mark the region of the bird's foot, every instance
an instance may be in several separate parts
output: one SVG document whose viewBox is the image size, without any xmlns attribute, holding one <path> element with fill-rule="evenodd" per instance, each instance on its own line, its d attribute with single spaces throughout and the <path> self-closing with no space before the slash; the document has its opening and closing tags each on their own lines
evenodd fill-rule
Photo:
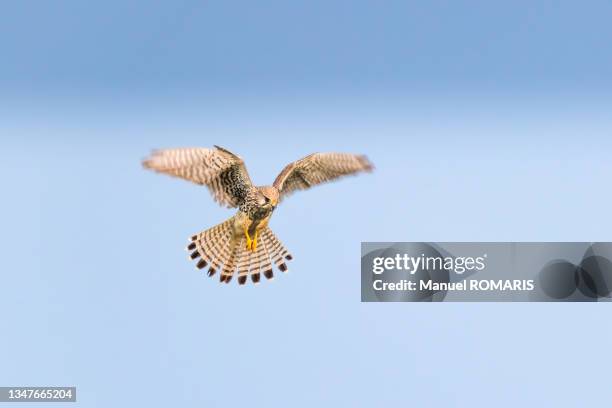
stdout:
<svg viewBox="0 0 612 408">
<path fill-rule="evenodd" d="M 252 240 L 247 231 L 247 233 L 245 233 L 246 243 L 246 248 L 248 251 L 255 252 L 257 248 L 257 234 L 252 238 Z"/>
<path fill-rule="evenodd" d="M 245 224 L 244 229 L 244 234 L 246 241 L 246 250 L 251 250 L 252 245 L 253 241 L 250 237 L 248 231 L 248 229 Z"/>
<path fill-rule="evenodd" d="M 244 230 L 244 234 L 246 241 L 246 248 L 248 251 L 255 252 L 257 248 L 257 242 L 258 234 L 256 230 L 252 239 L 251 239 L 250 235 L 249 235 L 247 227 L 245 223 Z"/>
</svg>

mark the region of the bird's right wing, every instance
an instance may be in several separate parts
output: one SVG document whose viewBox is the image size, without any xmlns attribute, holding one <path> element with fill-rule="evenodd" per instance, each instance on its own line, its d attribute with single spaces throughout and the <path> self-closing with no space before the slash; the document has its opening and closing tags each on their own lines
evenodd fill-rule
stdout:
<svg viewBox="0 0 612 408">
<path fill-rule="evenodd" d="M 243 203 L 248 189 L 253 186 L 243 161 L 240 157 L 216 145 L 214 149 L 204 148 L 181 148 L 156 150 L 142 163 L 145 168 L 177 177 L 202 185 L 207 185 L 216 202 L 227 207 L 237 207 Z"/>
</svg>

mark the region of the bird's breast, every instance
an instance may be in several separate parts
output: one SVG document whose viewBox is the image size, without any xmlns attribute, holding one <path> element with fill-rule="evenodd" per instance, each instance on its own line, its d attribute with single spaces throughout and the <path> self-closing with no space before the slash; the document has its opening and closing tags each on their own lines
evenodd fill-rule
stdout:
<svg viewBox="0 0 612 408">
<path fill-rule="evenodd" d="M 251 212 L 249 213 L 249 217 L 254 221 L 262 220 L 268 217 L 272 214 L 272 208 L 266 207 L 253 207 Z"/>
</svg>

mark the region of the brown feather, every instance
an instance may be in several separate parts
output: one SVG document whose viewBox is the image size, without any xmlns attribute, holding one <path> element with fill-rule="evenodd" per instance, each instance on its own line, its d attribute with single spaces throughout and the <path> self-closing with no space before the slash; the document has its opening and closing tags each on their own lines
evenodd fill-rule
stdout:
<svg viewBox="0 0 612 408">
<path fill-rule="evenodd" d="M 343 153 L 314 153 L 286 166 L 277 177 L 273 184 L 280 192 L 282 198 L 287 196 L 298 190 L 304 190 L 319 184 L 329 182 L 341 177 L 362 172 L 368 172 L 373 170 L 373 166 L 366 156 Z"/>
<path fill-rule="evenodd" d="M 166 149 L 153 151 L 151 155 L 142 162 L 144 168 L 187 180 L 197 184 L 206 185 L 217 202 L 224 206 L 231 207 L 238 207 L 243 203 L 245 194 L 253 186 L 243 161 L 240 157 L 219 146 L 213 149 L 203 148 L 182 148 Z"/>
</svg>

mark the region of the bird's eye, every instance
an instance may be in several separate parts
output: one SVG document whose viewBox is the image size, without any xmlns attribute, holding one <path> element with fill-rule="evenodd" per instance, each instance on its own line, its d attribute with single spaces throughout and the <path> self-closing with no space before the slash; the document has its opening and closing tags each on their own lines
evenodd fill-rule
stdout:
<svg viewBox="0 0 612 408">
<path fill-rule="evenodd" d="M 270 199 L 269 198 L 264 196 L 265 202 L 266 204 L 270 203 Z"/>
</svg>

